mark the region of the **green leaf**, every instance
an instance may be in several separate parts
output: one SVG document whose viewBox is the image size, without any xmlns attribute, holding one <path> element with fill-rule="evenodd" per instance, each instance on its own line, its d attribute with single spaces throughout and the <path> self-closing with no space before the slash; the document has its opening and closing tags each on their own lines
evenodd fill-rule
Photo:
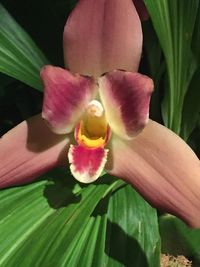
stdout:
<svg viewBox="0 0 200 267">
<path fill-rule="evenodd" d="M 197 70 L 192 78 L 192 80 L 190 84 L 189 89 L 186 95 L 183 108 L 183 117 L 181 131 L 181 135 L 183 139 L 187 140 L 197 124 L 200 112 L 200 104 L 199 106 L 200 92 L 199 88 L 200 80 L 200 51 L 199 47 L 200 39 L 200 3 L 198 9 L 197 17 L 194 30 L 192 44 L 193 52 L 197 61 L 198 65 Z"/>
<path fill-rule="evenodd" d="M 200 229 L 192 229 L 190 228 L 180 220 L 177 218 L 173 216 L 169 215 L 162 215 L 159 220 L 161 239 L 162 248 L 162 252 L 168 254 L 176 256 L 179 255 L 183 255 L 191 259 L 192 259 L 193 266 L 200 266 Z"/>
<path fill-rule="evenodd" d="M 182 113 L 184 98 L 190 82 L 196 68 L 191 48 L 192 38 L 199 1 L 197 0 L 189 0 L 191 1 L 183 0 L 182 1 L 176 0 L 144 0 L 147 7 L 164 54 L 167 70 L 167 74 L 166 93 L 162 108 L 164 122 L 166 126 L 170 128 L 174 131 L 179 134 L 181 129 Z"/>
<path fill-rule="evenodd" d="M 106 253 L 110 256 L 106 266 L 113 267 L 121 266 L 148 267 L 160 267 L 160 238 L 158 230 L 158 226 L 156 210 L 151 207 L 131 186 L 126 186 L 113 194 L 109 203 L 108 216 L 108 230 Z"/>
<path fill-rule="evenodd" d="M 147 57 L 149 70 L 151 75 L 154 79 L 154 82 L 161 79 L 160 78 L 161 73 L 163 70 L 161 69 L 162 61 L 162 51 L 159 42 L 152 25 L 151 21 L 147 20 L 149 21 L 144 22 L 142 26 L 143 26 L 144 44 L 145 53 Z"/>
<path fill-rule="evenodd" d="M 143 23 L 144 44 L 145 54 L 147 57 L 148 63 L 148 67 L 150 75 L 154 81 L 154 91 L 151 98 L 150 112 L 150 116 L 152 120 L 158 121 L 162 121 L 160 102 L 161 97 L 163 93 L 163 89 L 160 85 L 161 81 L 166 70 L 165 62 L 164 62 L 161 48 L 159 42 L 152 25 L 151 21 L 147 21 Z"/>
<path fill-rule="evenodd" d="M 153 254 L 157 260 L 159 256 L 159 241 L 156 212 L 136 193 L 129 187 L 121 188 L 124 183 L 120 180 L 116 180 L 106 175 L 102 177 L 100 183 L 86 185 L 75 184 L 74 180 L 64 171 L 58 170 L 46 175 L 47 180 L 43 180 L 29 185 L 3 190 L 0 192 L 0 267 L 6 266 L 35 267 L 39 266 L 58 267 L 69 266 L 73 267 L 78 266 L 96 267 L 111 266 L 125 266 L 121 261 L 110 253 L 111 248 L 115 246 L 113 242 L 113 224 L 120 230 L 119 235 L 127 248 L 126 260 L 131 267 L 135 258 L 128 259 L 132 250 L 137 257 L 137 252 L 141 252 L 139 255 L 141 261 L 144 256 L 148 261 L 152 261 L 151 266 L 157 267 L 156 261 L 152 258 Z M 114 257 L 112 265 L 107 265 L 110 257 Z M 113 195 L 110 194 L 117 189 L 119 190 Z"/>
<path fill-rule="evenodd" d="M 39 74 L 41 67 L 48 63 L 48 61 L 29 36 L 17 23 L 9 14 L 0 3 L 0 72 L 4 73 L 19 80 L 36 89 L 42 90 L 42 85 L 40 79 Z"/>
<path fill-rule="evenodd" d="M 94 184 L 82 188 L 71 181 L 67 181 L 66 177 L 60 177 L 59 173 L 54 172 L 52 176 L 56 175 L 56 179 L 53 180 L 43 181 L 23 187 L 9 189 L 1 192 L 0 196 L 1 210 L 0 217 L 1 221 L 0 228 L 1 235 L 0 236 L 1 249 L 0 254 L 0 266 L 15 266 L 19 261 L 21 266 L 61 266 L 66 262 L 72 261 L 72 266 L 76 266 L 75 263 L 79 260 L 78 253 L 85 249 L 85 246 L 95 223 L 98 218 L 94 218 L 91 222 L 90 216 L 97 204 L 116 184 L 101 184 L 97 186 Z M 77 250 L 77 256 L 73 258 L 73 254 L 75 249 Z"/>
<path fill-rule="evenodd" d="M 200 80 L 200 67 L 193 77 L 189 87 L 189 89 L 186 95 L 183 108 L 183 116 L 181 132 L 181 137 L 185 140 L 187 141 L 190 135 L 194 129 L 198 122 L 200 111 L 200 106 L 199 102 L 200 98 L 200 92 L 199 88 Z"/>
<path fill-rule="evenodd" d="M 197 59 L 198 65 L 199 67 L 200 63 L 200 51 L 199 47 L 200 39 L 200 4 L 198 0 L 199 5 L 198 7 L 196 20 L 193 34 L 192 45 L 192 49 L 196 59 Z"/>
</svg>

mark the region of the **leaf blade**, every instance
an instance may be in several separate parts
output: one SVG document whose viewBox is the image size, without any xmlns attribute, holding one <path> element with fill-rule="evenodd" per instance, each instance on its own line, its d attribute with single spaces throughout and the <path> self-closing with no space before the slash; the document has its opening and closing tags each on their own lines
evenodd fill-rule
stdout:
<svg viewBox="0 0 200 267">
<path fill-rule="evenodd" d="M 29 36 L 13 18 L 9 14 L 4 7 L 0 3 L 0 72 L 4 73 L 25 83 L 32 87 L 41 91 L 42 89 L 42 85 L 39 76 L 39 72 L 42 66 L 48 63 L 48 61 L 43 54 Z"/>
<path fill-rule="evenodd" d="M 167 70 L 167 75 L 166 92 L 162 108 L 163 118 L 166 126 L 170 128 L 179 135 L 181 128 L 182 116 L 182 112 L 185 95 L 188 89 L 188 86 L 194 73 L 196 68 L 196 64 L 193 57 L 191 48 L 192 38 L 199 1 L 193 0 L 189 1 L 183 0 L 184 1 L 172 0 L 163 1 L 157 0 L 144 0 L 147 7 L 164 54 Z"/>
</svg>

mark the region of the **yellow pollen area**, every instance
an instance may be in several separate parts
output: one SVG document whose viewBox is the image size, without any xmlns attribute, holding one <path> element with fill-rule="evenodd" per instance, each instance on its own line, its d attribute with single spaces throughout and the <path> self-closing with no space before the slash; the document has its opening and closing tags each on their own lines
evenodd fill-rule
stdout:
<svg viewBox="0 0 200 267">
<path fill-rule="evenodd" d="M 85 115 L 80 123 L 80 126 L 78 134 L 78 142 L 83 144 L 88 147 L 93 148 L 101 147 L 105 145 L 106 138 L 108 126 L 103 109 L 99 111 L 99 108 L 94 105 L 90 105 L 92 106 L 89 106 Z"/>
</svg>

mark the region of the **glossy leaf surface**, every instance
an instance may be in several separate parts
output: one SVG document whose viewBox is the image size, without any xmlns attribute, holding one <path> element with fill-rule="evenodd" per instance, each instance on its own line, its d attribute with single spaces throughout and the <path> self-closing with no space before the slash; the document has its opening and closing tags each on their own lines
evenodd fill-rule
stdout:
<svg viewBox="0 0 200 267">
<path fill-rule="evenodd" d="M 36 89 L 41 90 L 42 88 L 42 84 L 40 80 L 39 72 L 42 66 L 48 63 L 47 59 L 46 59 L 42 53 L 37 47 L 30 37 L 18 24 L 9 14 L 0 3 L 0 72 L 4 73 L 19 80 Z"/>
<path fill-rule="evenodd" d="M 44 176 L 48 180 L 42 180 L 33 184 L 25 186 L 7 189 L 0 192 L 0 244 L 0 266 L 16 266 L 20 263 L 21 267 L 30 266 L 73 266 L 100 266 L 141 266 L 141 262 L 150 265 L 143 265 L 155 267 L 159 266 L 158 262 L 159 256 L 159 237 L 158 233 L 156 212 L 129 186 L 123 186 L 122 180 L 113 180 L 108 176 L 102 177 L 101 183 L 84 186 L 80 184 L 76 184 L 65 171 L 58 170 Z M 118 189 L 115 193 L 111 195 L 111 191 Z"/>
<path fill-rule="evenodd" d="M 108 217 L 108 236 L 107 241 L 109 241 L 106 245 L 106 251 L 110 257 L 106 266 L 117 266 L 152 267 L 160 267 L 160 238 L 157 229 L 157 219 L 156 210 L 151 208 L 142 198 L 139 194 L 134 191 L 130 186 L 126 186 L 113 194 L 109 202 Z"/>
<path fill-rule="evenodd" d="M 170 128 L 175 132 L 179 134 L 181 129 L 182 113 L 184 98 L 193 74 L 196 68 L 196 65 L 193 56 L 191 46 L 193 33 L 199 1 L 193 0 L 189 1 L 185 0 L 181 1 L 177 0 L 169 0 L 165 1 L 157 0 L 144 0 L 147 7 L 164 54 L 167 68 L 166 82 L 165 86 L 166 90 L 162 110 L 163 118 L 166 126 Z"/>
</svg>

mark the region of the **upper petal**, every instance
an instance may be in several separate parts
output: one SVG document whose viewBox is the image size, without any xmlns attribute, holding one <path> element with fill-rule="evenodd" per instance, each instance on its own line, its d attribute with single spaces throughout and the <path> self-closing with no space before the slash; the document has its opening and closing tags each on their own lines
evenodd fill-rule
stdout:
<svg viewBox="0 0 200 267">
<path fill-rule="evenodd" d="M 86 107 L 95 94 L 96 88 L 96 84 L 92 78 L 88 77 L 81 76 L 77 74 L 73 75 L 66 70 L 58 67 L 49 66 L 45 66 L 41 71 L 41 77 L 43 81 L 44 85 L 44 97 L 42 117 L 48 122 L 53 132 L 60 134 L 68 133 L 72 131 L 74 127 L 79 120 L 83 113 Z"/>
<path fill-rule="evenodd" d="M 200 162 L 188 145 L 180 138 L 171 131 L 156 122 L 150 121 L 141 134 L 136 138 L 134 140 L 125 142 L 119 139 L 113 139 L 110 151 L 112 154 L 112 160 L 110 156 L 108 169 L 111 174 L 116 175 L 124 179 L 131 184 L 154 206 L 161 209 L 178 216 L 184 220 L 190 225 L 194 227 L 200 227 Z"/>
<path fill-rule="evenodd" d="M 131 0 L 80 0 L 68 19 L 64 31 L 64 49 L 65 63 L 72 72 L 77 72 L 86 75 L 91 75 L 97 77 L 106 72 L 116 69 L 123 69 L 131 71 L 137 71 L 140 59 L 142 47 L 142 32 L 140 19 Z"/>
<path fill-rule="evenodd" d="M 99 90 L 101 99 L 104 106 L 107 120 L 112 130 L 120 137 L 125 139 L 129 139 L 137 135 L 144 127 L 148 121 L 149 111 L 149 105 L 151 94 L 153 90 L 153 81 L 148 77 L 144 75 L 138 73 L 134 73 L 116 70 L 106 74 L 99 79 Z"/>
<path fill-rule="evenodd" d="M 21 123 L 4 135 L 0 140 L 0 188 L 29 182 L 43 174 L 50 169 L 65 162 L 67 165 L 67 152 L 69 139 L 64 136 L 58 135 L 51 132 L 42 119 L 40 114 Z"/>
</svg>

